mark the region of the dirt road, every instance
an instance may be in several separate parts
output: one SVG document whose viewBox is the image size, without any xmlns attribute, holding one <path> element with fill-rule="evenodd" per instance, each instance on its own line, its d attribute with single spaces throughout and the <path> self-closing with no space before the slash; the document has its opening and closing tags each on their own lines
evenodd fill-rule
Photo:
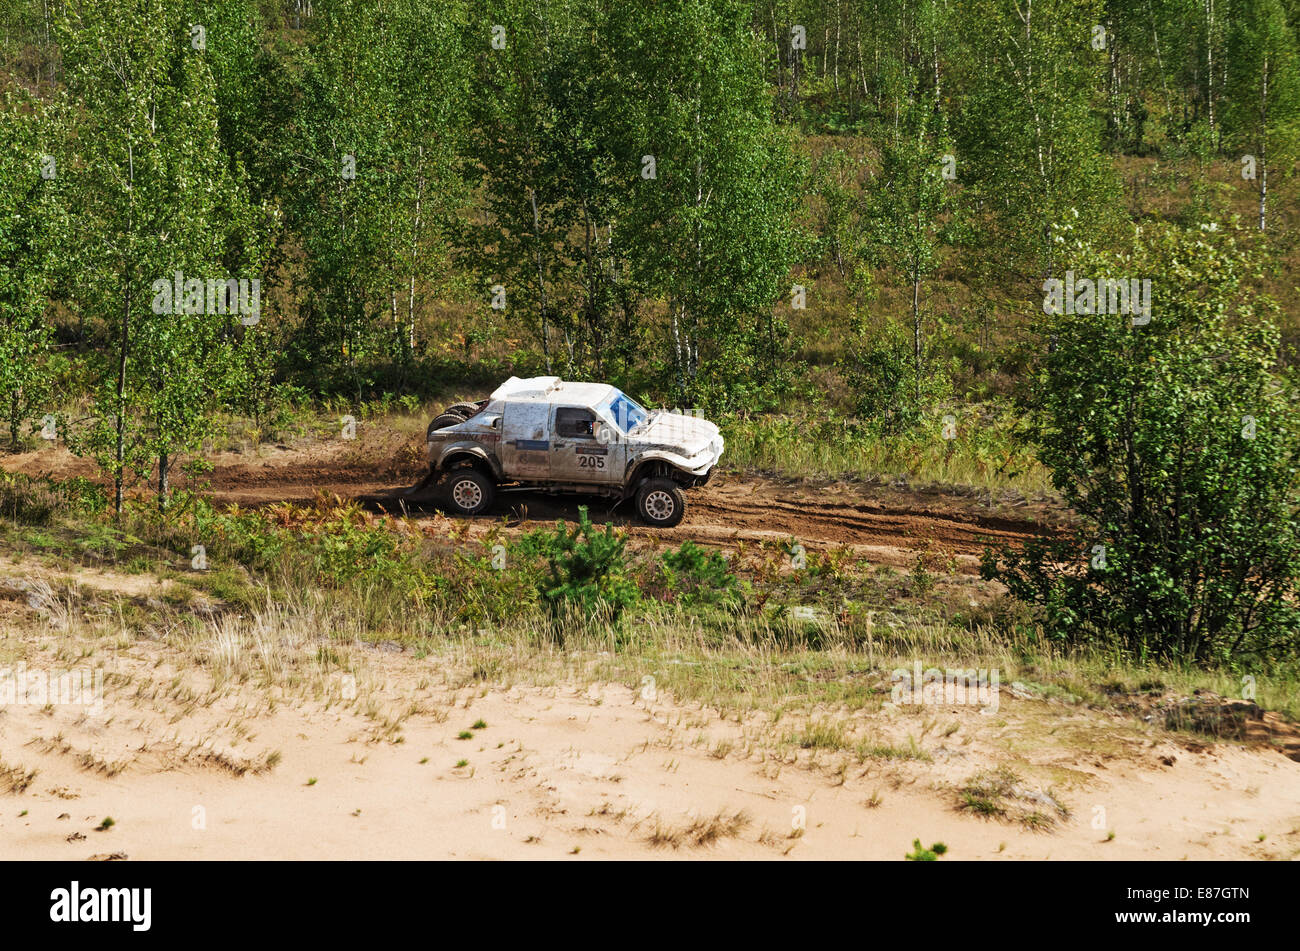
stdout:
<svg viewBox="0 0 1300 951">
<path fill-rule="evenodd" d="M 470 528 L 471 537 L 505 523 L 506 532 L 524 531 L 558 519 L 576 519 L 579 505 L 588 504 L 593 520 L 627 527 L 635 544 L 678 544 L 687 539 L 715 547 L 794 539 L 811 552 L 843 547 L 876 564 L 911 566 L 920 550 L 951 557 L 959 572 L 976 574 L 979 556 L 987 544 L 1015 544 L 1044 531 L 1045 522 L 1059 515 L 1044 503 L 1029 503 L 1010 496 L 1000 499 L 963 490 L 831 481 L 817 483 L 722 471 L 705 487 L 689 491 L 687 520 L 672 530 L 646 528 L 637 520 L 630 504 L 611 507 L 607 500 L 528 493 L 500 494 L 490 517 L 478 518 Z M 415 517 L 440 517 L 434 498 L 428 494 L 412 500 L 405 493 L 425 472 L 419 435 L 377 432 L 364 441 L 329 440 L 295 448 L 263 446 L 246 452 L 223 452 L 211 456 L 214 468 L 207 478 L 210 494 L 217 502 L 252 507 L 283 501 L 305 503 L 322 495 L 358 500 L 372 509 Z M 93 466 L 59 448 L 0 459 L 4 468 L 30 475 L 95 476 Z"/>
</svg>

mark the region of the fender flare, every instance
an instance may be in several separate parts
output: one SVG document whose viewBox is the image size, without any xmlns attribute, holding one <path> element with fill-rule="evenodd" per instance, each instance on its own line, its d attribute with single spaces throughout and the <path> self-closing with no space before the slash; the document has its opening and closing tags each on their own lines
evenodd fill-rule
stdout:
<svg viewBox="0 0 1300 951">
<path fill-rule="evenodd" d="M 470 456 L 485 464 L 494 479 L 499 482 L 502 477 L 502 473 L 499 462 L 476 442 L 470 441 L 458 441 L 448 445 L 442 450 L 433 471 L 442 472 L 447 471 L 447 462 L 456 456 Z"/>
<path fill-rule="evenodd" d="M 633 494 L 641 482 L 650 477 L 653 472 L 661 467 L 667 468 L 690 478 L 690 472 L 683 467 L 684 458 L 679 455 L 659 450 L 650 450 L 629 461 L 625 470 L 624 481 L 625 494 Z"/>
</svg>

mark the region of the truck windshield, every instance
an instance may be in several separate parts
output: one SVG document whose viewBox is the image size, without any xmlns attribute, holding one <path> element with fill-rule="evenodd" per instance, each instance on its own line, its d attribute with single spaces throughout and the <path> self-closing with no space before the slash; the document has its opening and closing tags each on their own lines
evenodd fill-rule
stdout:
<svg viewBox="0 0 1300 951">
<path fill-rule="evenodd" d="M 625 433 L 629 433 L 646 421 L 647 413 L 645 409 L 621 392 L 616 390 L 611 399 L 610 410 L 615 422 L 620 426 Z"/>
</svg>

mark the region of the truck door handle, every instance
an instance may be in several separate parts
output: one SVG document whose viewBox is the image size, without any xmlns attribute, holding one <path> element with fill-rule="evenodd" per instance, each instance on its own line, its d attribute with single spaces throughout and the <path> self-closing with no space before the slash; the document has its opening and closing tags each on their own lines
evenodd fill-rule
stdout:
<svg viewBox="0 0 1300 951">
<path fill-rule="evenodd" d="M 566 443 L 562 442 L 553 442 L 552 444 L 553 448 L 558 449 L 565 447 Z"/>
</svg>

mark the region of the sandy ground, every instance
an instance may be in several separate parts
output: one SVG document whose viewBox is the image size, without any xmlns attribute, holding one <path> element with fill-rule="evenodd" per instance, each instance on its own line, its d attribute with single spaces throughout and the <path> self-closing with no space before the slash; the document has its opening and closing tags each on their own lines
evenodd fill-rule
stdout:
<svg viewBox="0 0 1300 951">
<path fill-rule="evenodd" d="M 677 858 L 902 859 L 915 838 L 948 845 L 947 859 L 1291 859 L 1300 854 L 1300 764 L 1273 749 L 1192 743 L 1128 718 L 1041 700 L 1017 700 L 1004 690 L 996 714 L 965 706 L 815 712 L 857 735 L 892 743 L 915 742 L 931 761 L 866 758 L 782 742 L 803 720 L 731 715 L 613 684 L 564 679 L 546 686 L 466 683 L 450 660 L 369 649 L 351 700 L 349 683 L 334 673 L 316 694 L 244 682 L 217 689 L 167 648 L 144 643 L 112 660 L 102 713 L 77 707 L 6 706 L 0 714 L 0 761 L 28 784 L 0 796 L 0 859 L 154 859 Z M 1006 762 L 1020 774 L 1026 802 L 1049 794 L 1070 811 L 1045 830 L 1033 831 L 1013 819 L 985 819 L 957 809 L 957 788 L 978 771 Z"/>
<path fill-rule="evenodd" d="M 1199 742 L 1129 716 L 1002 692 L 997 712 L 966 706 L 814 710 L 801 717 L 714 710 L 575 673 L 475 681 L 462 659 L 352 646 L 355 682 L 311 661 L 325 640 L 269 647 L 221 638 L 179 647 L 164 637 L 84 645 L 69 642 L 48 610 L 46 632 L 34 635 L 22 592 L 0 603 L 0 637 L 24 642 L 0 667 L 20 656 L 34 669 L 106 668 L 104 707 L 0 705 L 0 858 L 847 858 L 902 859 L 916 838 L 949 846 L 944 861 L 993 858 L 1190 859 L 1229 858 L 1292 859 L 1300 855 L 1300 744 L 1292 727 L 1279 750 L 1274 720 L 1255 722 L 1250 745 Z M 961 572 L 972 573 L 986 539 L 1013 541 L 1043 531 L 1041 515 L 989 497 L 723 476 L 692 495 L 687 521 L 668 533 L 639 528 L 625 512 L 592 514 L 628 526 L 637 544 L 678 544 L 684 537 L 719 546 L 795 536 L 811 550 L 844 546 L 880 564 L 911 565 L 923 545 L 951 552 Z M 210 487 L 219 501 L 249 505 L 335 494 L 389 510 L 420 473 L 419 437 L 400 433 L 363 440 L 216 454 Z M 464 526 L 470 536 L 504 524 L 510 532 L 575 514 L 578 502 L 518 495 L 500 500 L 494 517 Z M 1002 764 L 1019 775 L 1006 818 L 983 818 L 959 807 L 961 786 Z M 861 755 L 790 742 L 811 721 L 833 723 L 856 741 L 921 752 L 920 760 Z M 49 447 L 3 460 L 5 468 L 34 475 L 92 475 L 87 463 Z M 77 583 L 136 597 L 158 596 L 147 576 L 82 571 Z M 33 567 L 0 562 L 0 578 L 23 582 Z M 1016 818 L 1030 810 L 1050 819 L 1035 830 Z"/>
</svg>

